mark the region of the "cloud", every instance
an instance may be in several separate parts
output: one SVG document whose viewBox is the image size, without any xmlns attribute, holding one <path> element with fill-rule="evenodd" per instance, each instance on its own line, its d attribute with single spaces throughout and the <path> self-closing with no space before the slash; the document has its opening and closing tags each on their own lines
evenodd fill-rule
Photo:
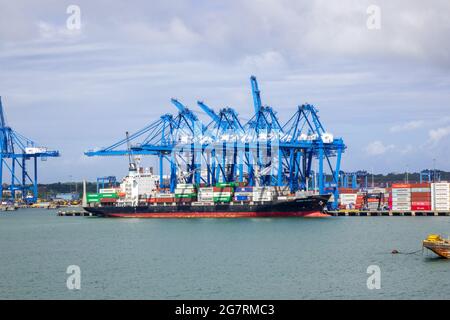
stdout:
<svg viewBox="0 0 450 320">
<path fill-rule="evenodd" d="M 429 141 L 434 145 L 438 144 L 442 139 L 449 135 L 450 135 L 450 126 L 446 126 L 448 127 L 443 127 L 429 130 Z"/>
<path fill-rule="evenodd" d="M 85 165 L 77 159 L 86 148 L 111 144 L 127 130 L 132 132 L 157 119 L 164 113 L 177 113 L 168 100 L 174 95 L 196 111 L 195 101 L 203 100 L 216 109 L 228 105 L 236 109 L 244 120 L 251 119 L 253 110 L 248 78 L 252 73 L 258 77 L 263 103 L 274 107 L 283 124 L 291 117 L 296 105 L 306 102 L 314 104 L 320 111 L 321 121 L 330 132 L 342 137 L 349 148 L 348 167 L 358 168 L 384 162 L 386 170 L 394 170 L 403 165 L 406 155 L 433 146 L 430 140 L 437 141 L 442 148 L 432 150 L 442 159 L 449 158 L 450 145 L 446 129 L 450 124 L 445 117 L 450 107 L 450 54 L 450 21 L 447 16 L 450 6 L 449 0 L 435 0 L 432 6 L 422 1 L 400 0 L 377 0 L 381 10 L 382 30 L 375 31 L 366 29 L 367 7 L 374 1 L 366 0 L 318 1 L 285 0 L 281 1 L 261 0 L 230 1 L 221 3 L 209 1 L 135 1 L 132 7 L 119 2 L 108 2 L 107 11 L 103 2 L 77 0 L 82 12 L 82 32 L 69 32 L 66 28 L 66 3 L 47 0 L 35 2 L 18 0 L 4 2 L 0 24 L 0 86 L 11 125 L 20 132 L 63 151 L 65 159 L 72 159 L 72 163 L 59 162 L 61 169 L 57 172 L 51 166 L 41 177 L 55 177 L 65 171 L 82 171 L 92 176 L 126 171 L 126 167 L 115 167 L 112 157 Z M 363 145 L 366 152 L 351 152 L 351 145 Z M 418 164 L 428 155 L 424 153 L 410 161 Z M 366 157 L 388 153 L 395 149 L 388 157 Z M 109 130 L 99 130 L 106 125 Z"/>
<path fill-rule="evenodd" d="M 402 124 L 398 124 L 393 126 L 390 128 L 390 132 L 394 133 L 408 131 L 417 129 L 423 127 L 425 123 L 423 120 L 413 120 L 415 121 L 410 121 Z"/>
<path fill-rule="evenodd" d="M 286 64 L 283 56 L 279 52 L 273 51 L 269 51 L 256 55 L 252 55 L 246 56 L 243 60 L 242 64 L 247 68 L 259 70 L 268 69 L 277 70 L 275 69 L 285 68 Z"/>
<path fill-rule="evenodd" d="M 396 146 L 392 144 L 388 145 L 384 145 L 381 141 L 377 140 L 370 143 L 366 146 L 365 150 L 368 155 L 372 155 L 377 156 L 375 155 L 380 155 L 384 154 L 390 150 L 394 149 L 395 147 Z"/>
</svg>

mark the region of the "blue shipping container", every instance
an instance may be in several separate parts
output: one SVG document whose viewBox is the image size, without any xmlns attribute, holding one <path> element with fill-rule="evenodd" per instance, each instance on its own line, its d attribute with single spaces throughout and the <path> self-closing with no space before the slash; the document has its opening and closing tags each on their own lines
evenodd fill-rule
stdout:
<svg viewBox="0 0 450 320">
<path fill-rule="evenodd" d="M 251 192 L 253 191 L 253 187 L 236 187 L 235 190 L 235 192 Z"/>
</svg>

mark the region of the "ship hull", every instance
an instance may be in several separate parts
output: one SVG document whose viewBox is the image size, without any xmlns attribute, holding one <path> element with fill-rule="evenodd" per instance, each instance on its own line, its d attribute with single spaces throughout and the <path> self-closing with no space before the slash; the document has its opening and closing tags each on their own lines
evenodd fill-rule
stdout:
<svg viewBox="0 0 450 320">
<path fill-rule="evenodd" d="M 260 204 L 239 204 L 241 203 L 208 205 L 202 206 L 182 204 L 172 205 L 122 206 L 86 207 L 85 210 L 101 217 L 140 218 L 232 218 L 283 217 L 327 217 L 328 215 L 323 213 L 324 208 L 328 200 L 329 196 L 325 195 L 323 196 L 313 196 L 289 201 Z"/>
<path fill-rule="evenodd" d="M 442 258 L 449 259 L 450 259 L 450 244 L 442 244 L 428 243 L 424 243 L 424 247 L 430 250 Z"/>
</svg>

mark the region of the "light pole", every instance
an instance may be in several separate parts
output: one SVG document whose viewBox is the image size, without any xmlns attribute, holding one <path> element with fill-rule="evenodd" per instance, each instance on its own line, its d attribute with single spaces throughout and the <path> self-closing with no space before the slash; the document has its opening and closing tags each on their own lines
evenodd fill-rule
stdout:
<svg viewBox="0 0 450 320">
<path fill-rule="evenodd" d="M 373 167 L 371 168 L 372 174 L 372 188 L 374 188 L 374 168 Z"/>
<path fill-rule="evenodd" d="M 436 177 L 435 179 L 436 175 L 436 160 L 437 159 L 433 158 L 433 182 L 436 182 Z"/>
<path fill-rule="evenodd" d="M 407 183 L 409 182 L 408 179 L 409 181 L 408 177 L 409 179 L 408 173 L 409 175 L 409 165 L 406 165 L 406 178 L 405 183 Z"/>
</svg>

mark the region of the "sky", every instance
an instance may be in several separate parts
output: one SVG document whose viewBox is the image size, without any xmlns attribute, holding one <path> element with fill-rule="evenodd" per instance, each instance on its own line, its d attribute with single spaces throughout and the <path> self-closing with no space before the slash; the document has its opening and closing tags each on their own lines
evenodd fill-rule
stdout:
<svg viewBox="0 0 450 320">
<path fill-rule="evenodd" d="M 299 105 L 307 102 L 319 109 L 320 118 L 327 131 L 343 138 L 347 148 L 342 160 L 342 169 L 348 171 L 363 169 L 379 173 L 414 171 L 434 167 L 450 171 L 450 18 L 450 2 L 446 0 L 420 1 L 344 0 L 340 1 L 260 0 L 216 1 L 64 1 L 59 0 L 13 1 L 0 0 L 0 92 L 9 126 L 41 145 L 61 151 L 61 157 L 40 163 L 40 182 L 72 181 L 110 175 L 125 176 L 128 158 L 87 158 L 82 152 L 97 147 L 105 147 L 124 137 L 125 131 L 134 132 L 166 113 L 177 113 L 170 100 L 173 96 L 198 112 L 196 101 L 201 100 L 217 110 L 226 106 L 234 107 L 244 120 L 251 119 L 253 110 L 249 76 L 256 75 L 264 104 L 274 108 L 282 122 L 287 121 Z M 73 11 L 66 12 L 71 4 L 80 8 L 80 28 L 73 28 Z M 153 164 L 153 159 L 143 159 L 143 164 Z M 206 115 L 199 113 L 200 118 L 206 119 Z"/>
</svg>

